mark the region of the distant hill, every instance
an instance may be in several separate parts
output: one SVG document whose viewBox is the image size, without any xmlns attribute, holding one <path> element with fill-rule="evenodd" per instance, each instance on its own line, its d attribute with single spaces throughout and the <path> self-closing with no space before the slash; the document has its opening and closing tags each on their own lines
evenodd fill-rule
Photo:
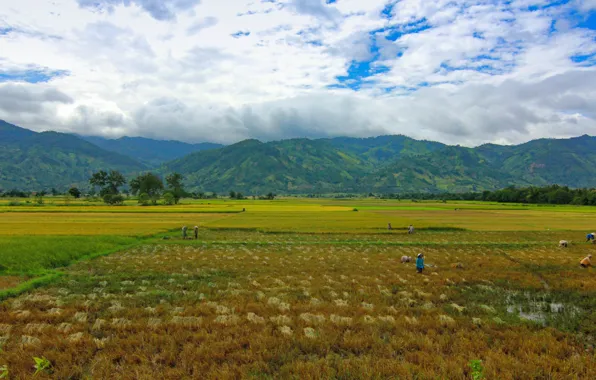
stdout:
<svg viewBox="0 0 596 380">
<path fill-rule="evenodd" d="M 512 185 L 519 186 L 558 184 L 574 187 L 596 187 L 596 138 L 588 136 L 569 139 L 542 139 L 515 146 L 484 145 L 476 148 L 449 146 L 436 142 L 415 140 L 404 136 L 381 136 L 374 138 L 340 138 L 315 140 L 295 139 L 264 143 L 254 140 L 249 140 L 217 150 L 192 154 L 164 165 L 164 171 L 178 171 L 186 176 L 188 186 L 196 190 L 225 192 L 233 190 L 251 194 L 261 194 L 271 191 L 279 193 L 297 193 L 370 192 L 384 193 L 395 192 L 459 192 L 493 190 Z"/>
<path fill-rule="evenodd" d="M 295 139 L 277 142 L 265 143 L 255 140 L 248 140 L 220 149 L 195 153 L 166 164 L 163 170 L 167 172 L 179 172 L 185 174 L 188 184 L 192 187 L 212 191 L 225 192 L 234 189 L 252 193 L 262 193 L 270 191 L 297 193 L 313 191 L 334 191 L 340 188 L 355 190 L 354 185 L 357 177 L 365 174 L 370 167 L 366 162 L 357 156 L 341 151 L 328 142 L 320 140 Z"/>
<path fill-rule="evenodd" d="M 157 140 L 140 137 L 124 137 L 117 139 L 107 139 L 102 137 L 92 136 L 78 136 L 104 149 L 129 156 L 149 166 L 158 166 L 164 162 L 173 160 L 195 152 L 220 148 L 224 145 L 211 143 L 206 143 L 190 144 L 178 141 L 173 141 Z"/>
<path fill-rule="evenodd" d="M 85 184 L 91 173 L 98 170 L 118 170 L 130 177 L 141 171 L 152 170 L 163 175 L 174 172 L 183 173 L 188 190 L 224 193 L 232 190 L 252 195 L 273 192 L 280 194 L 349 193 L 460 192 L 494 190 L 510 186 L 541 186 L 555 184 L 577 187 L 596 187 L 596 137 L 584 136 L 568 139 L 541 139 L 514 146 L 487 144 L 474 148 L 447 145 L 430 141 L 420 141 L 401 135 L 367 138 L 295 139 L 267 142 L 248 140 L 222 147 L 216 144 L 188 144 L 180 142 L 125 137 L 115 140 L 93 137 L 81 137 L 53 132 L 38 133 L 0 121 L 0 188 L 7 189 L 39 190 L 54 187 L 63 189 L 72 184 Z"/>
<path fill-rule="evenodd" d="M 490 161 L 475 149 L 451 146 L 447 146 L 428 154 L 400 158 L 363 179 L 362 184 L 363 189 L 369 187 L 371 191 L 387 193 L 408 192 L 458 192 L 479 191 L 491 189 L 499 189 L 511 185 L 529 185 L 524 179 L 515 177 L 499 167 L 498 161 Z"/>
<path fill-rule="evenodd" d="M 525 183 L 540 186 L 554 184 L 567 185 L 573 187 L 596 187 L 596 137 L 584 136 L 567 139 L 544 139 L 534 140 L 527 143 L 515 146 L 484 145 L 475 149 L 494 165 L 500 168 L 500 170 Z"/>
<path fill-rule="evenodd" d="M 47 132 L 37 133 L 0 120 L 0 189 L 8 190 L 15 188 L 23 190 L 40 190 L 55 187 L 63 189 L 74 184 L 85 184 L 93 172 L 102 169 L 112 169 L 129 173 L 137 171 L 146 170 L 146 166 L 129 157 L 102 149 L 73 135 L 54 132 Z"/>
<path fill-rule="evenodd" d="M 403 156 L 424 155 L 442 148 L 446 146 L 438 142 L 416 140 L 402 135 L 390 135 L 368 138 L 359 138 L 341 137 L 330 139 L 329 142 L 337 149 L 357 155 L 361 157 L 371 164 L 375 166 L 391 161 Z"/>
</svg>

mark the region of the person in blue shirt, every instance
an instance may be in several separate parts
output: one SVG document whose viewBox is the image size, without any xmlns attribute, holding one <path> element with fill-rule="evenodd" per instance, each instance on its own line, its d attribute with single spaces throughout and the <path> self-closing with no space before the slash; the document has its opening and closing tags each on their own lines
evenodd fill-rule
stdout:
<svg viewBox="0 0 596 380">
<path fill-rule="evenodd" d="M 589 234 L 585 237 L 587 237 L 586 243 L 587 242 L 595 240 L 595 233 L 590 233 L 592 234 Z"/>
<path fill-rule="evenodd" d="M 420 252 L 417 256 L 416 263 L 416 268 L 418 273 L 422 273 L 424 268 L 424 255 L 421 253 Z"/>
</svg>

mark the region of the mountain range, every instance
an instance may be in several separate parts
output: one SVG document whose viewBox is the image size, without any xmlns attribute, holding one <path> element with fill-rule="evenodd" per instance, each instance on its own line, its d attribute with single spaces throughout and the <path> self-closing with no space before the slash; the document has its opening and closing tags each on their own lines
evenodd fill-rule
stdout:
<svg viewBox="0 0 596 380">
<path fill-rule="evenodd" d="M 154 167 L 166 162 L 179 158 L 191 153 L 205 150 L 221 148 L 222 144 L 207 143 L 191 144 L 178 141 L 168 140 L 157 140 L 140 137 L 122 137 L 118 139 L 111 139 L 95 136 L 78 136 L 81 138 L 105 150 L 133 157 L 140 162 L 150 167 Z"/>
<path fill-rule="evenodd" d="M 64 189 L 72 185 L 87 187 L 87 178 L 96 170 L 118 170 L 130 177 L 149 170 L 163 175 L 173 172 L 183 173 L 188 190 L 225 192 L 233 190 L 249 194 L 262 194 L 270 192 L 282 194 L 337 193 L 455 192 L 493 190 L 512 185 L 519 186 L 558 184 L 573 187 L 596 187 L 596 138 L 587 135 L 568 139 L 541 139 L 518 145 L 506 146 L 487 144 L 473 148 L 446 145 L 438 142 L 417 140 L 401 135 L 384 136 L 369 138 L 292 139 L 268 142 L 246 140 L 227 146 L 208 143 L 192 144 L 135 137 L 124 137 L 116 140 L 51 132 L 37 133 L 0 120 L 0 189 L 38 190 L 53 187 Z"/>
</svg>

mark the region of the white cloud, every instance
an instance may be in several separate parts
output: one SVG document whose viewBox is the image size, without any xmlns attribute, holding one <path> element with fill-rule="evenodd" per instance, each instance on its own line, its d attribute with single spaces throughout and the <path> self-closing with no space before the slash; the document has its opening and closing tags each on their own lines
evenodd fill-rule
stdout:
<svg viewBox="0 0 596 380">
<path fill-rule="evenodd" d="M 572 62 L 571 57 L 596 54 L 595 31 L 576 27 L 576 20 L 566 16 L 571 9 L 581 12 L 596 8 L 589 0 L 542 8 L 543 0 L 492 1 L 414 0 L 341 0 L 328 5 L 324 0 L 245 1 L 241 0 L 178 0 L 157 2 L 146 0 L 63 0 L 54 3 L 31 0 L 4 0 L 0 15 L 0 72 L 14 73 L 7 81 L 15 82 L 14 74 L 34 69 L 47 73 L 68 72 L 45 83 L 0 83 L 0 118 L 36 130 L 49 129 L 114 136 L 127 134 L 198 141 L 234 142 L 245 138 L 278 139 L 287 137 L 362 136 L 395 133 L 468 145 L 490 142 L 519 142 L 546 136 L 564 137 L 586 133 L 596 134 L 596 116 L 591 106 L 596 99 L 596 73 L 590 61 Z M 373 75 L 364 64 L 350 68 L 354 61 L 374 60 L 368 65 L 378 71 Z M 338 80 L 351 75 L 349 82 Z M 389 15 L 380 13 L 391 8 Z M 9 97 L 16 91 L 20 97 Z"/>
</svg>

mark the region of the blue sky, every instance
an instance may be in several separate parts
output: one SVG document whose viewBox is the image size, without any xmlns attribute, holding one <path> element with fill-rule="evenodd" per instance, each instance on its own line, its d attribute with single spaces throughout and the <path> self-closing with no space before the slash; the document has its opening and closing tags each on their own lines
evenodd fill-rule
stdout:
<svg viewBox="0 0 596 380">
<path fill-rule="evenodd" d="M 160 138 L 229 143 L 252 137 L 264 140 L 298 137 L 367 136 L 396 133 L 468 146 L 489 142 L 518 143 L 541 137 L 569 137 L 586 133 L 596 135 L 596 0 L 261 0 L 162 0 L 69 0 L 41 3 L 35 0 L 5 0 L 8 4 L 0 9 L 0 118 L 36 130 L 56 130 L 113 137 L 132 135 Z"/>
</svg>

